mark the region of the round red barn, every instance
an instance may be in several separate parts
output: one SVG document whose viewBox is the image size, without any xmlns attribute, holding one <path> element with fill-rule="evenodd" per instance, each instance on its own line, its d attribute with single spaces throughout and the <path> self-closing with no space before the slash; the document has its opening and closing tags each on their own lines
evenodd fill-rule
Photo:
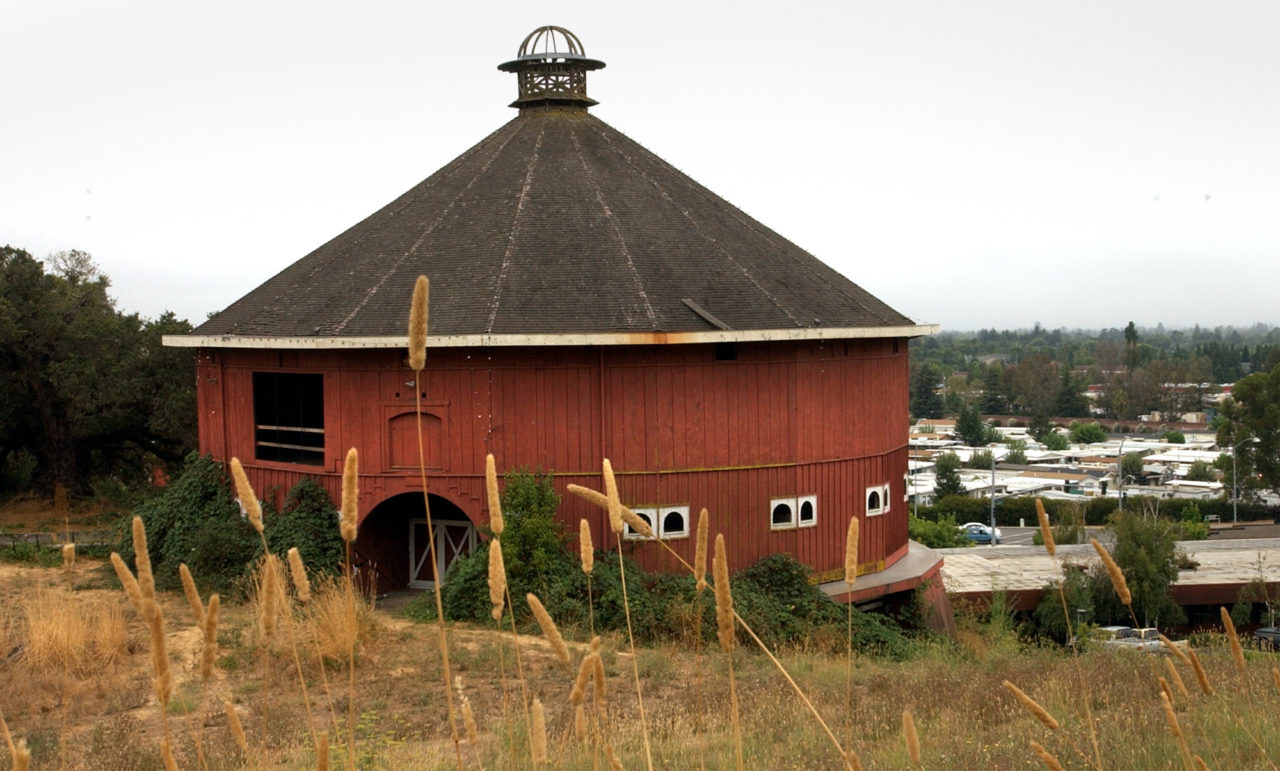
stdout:
<svg viewBox="0 0 1280 771">
<path fill-rule="evenodd" d="M 484 454 L 494 453 L 499 470 L 522 468 L 549 470 L 561 495 L 569 482 L 600 489 L 602 458 L 611 459 L 625 503 L 646 517 L 676 551 L 691 559 L 696 512 L 708 508 L 714 532 L 724 532 L 734 569 L 781 551 L 811 567 L 820 581 L 843 579 L 845 531 L 853 516 L 862 519 L 857 600 L 909 589 L 937 571 L 936 560 L 910 560 L 906 511 L 908 340 L 937 328 L 915 323 L 588 112 L 586 72 L 603 68 L 566 29 L 545 26 L 531 34 L 501 70 L 518 75 L 518 116 L 406 193 L 271 278 L 188 335 L 166 338 L 166 344 L 197 348 L 200 450 L 222 460 L 238 455 L 257 491 L 285 490 L 309 475 L 337 496 L 346 448 L 359 449 L 361 521 L 356 550 L 383 588 L 430 585 L 418 463 L 415 396 L 421 401 L 429 492 L 441 567 L 474 545 L 488 516 L 484 484 Z M 413 284 L 420 273 L 431 280 L 427 367 L 419 381 L 408 367 L 406 321 Z M 575 496 L 565 495 L 559 514 L 571 529 L 584 516 L 602 541 L 607 517 Z M 656 544 L 635 541 L 630 547 L 641 566 L 662 571 L 679 568 Z"/>
</svg>

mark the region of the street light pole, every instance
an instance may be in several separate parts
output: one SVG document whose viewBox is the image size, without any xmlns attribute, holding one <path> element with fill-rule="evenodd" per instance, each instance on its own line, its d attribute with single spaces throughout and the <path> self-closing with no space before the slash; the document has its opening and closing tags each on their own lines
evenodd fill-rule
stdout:
<svg viewBox="0 0 1280 771">
<path fill-rule="evenodd" d="M 990 545 L 993 546 L 997 545 L 996 532 L 995 504 L 996 494 L 996 464 L 994 452 L 994 447 L 991 450 L 991 470 L 992 474 L 991 481 L 991 503 L 990 508 L 991 532 Z"/>
<path fill-rule="evenodd" d="M 1123 450 L 1124 443 L 1128 437 L 1122 437 L 1119 447 L 1117 457 L 1117 472 L 1116 476 L 1117 482 L 1117 494 L 1118 504 L 1117 508 L 1123 510 L 1123 489 L 1124 477 L 1122 468 Z"/>
</svg>

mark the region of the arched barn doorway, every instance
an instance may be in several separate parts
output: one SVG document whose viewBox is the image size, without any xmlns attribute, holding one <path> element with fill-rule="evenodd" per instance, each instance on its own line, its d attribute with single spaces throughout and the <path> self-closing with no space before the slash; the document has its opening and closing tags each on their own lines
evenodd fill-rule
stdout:
<svg viewBox="0 0 1280 771">
<path fill-rule="evenodd" d="M 433 585 L 427 524 L 421 492 L 396 494 L 375 506 L 360 524 L 355 552 L 374 574 L 378 592 L 411 588 L 429 588 Z M 432 514 L 436 555 L 441 576 L 455 559 L 471 551 L 477 543 L 477 531 L 465 513 L 449 500 L 434 494 L 428 494 Z"/>
</svg>

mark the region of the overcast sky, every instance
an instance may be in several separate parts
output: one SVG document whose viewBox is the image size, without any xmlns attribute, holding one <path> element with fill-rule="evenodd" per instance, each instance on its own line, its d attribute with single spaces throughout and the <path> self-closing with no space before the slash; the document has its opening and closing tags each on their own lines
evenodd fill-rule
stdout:
<svg viewBox="0 0 1280 771">
<path fill-rule="evenodd" d="M 475 2 L 183 2 L 12 0 L 0 4 L 5 54 L 0 80 L 0 240 L 42 256 L 63 249 L 88 250 L 111 278 L 119 307 L 153 317 L 168 308 L 197 323 L 422 180 L 515 115 L 516 78 L 496 70 L 535 26 L 557 23 L 574 31 L 607 68 L 588 76 L 595 114 L 913 318 L 953 330 L 998 327 L 1230 324 L 1280 321 L 1280 2 L 1248 1 L 968 2 Z"/>
</svg>

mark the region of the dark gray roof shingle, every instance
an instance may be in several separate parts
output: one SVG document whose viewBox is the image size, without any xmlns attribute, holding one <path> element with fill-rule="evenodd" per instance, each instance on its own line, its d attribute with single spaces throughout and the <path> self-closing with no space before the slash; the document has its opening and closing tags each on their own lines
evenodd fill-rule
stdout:
<svg viewBox="0 0 1280 771">
<path fill-rule="evenodd" d="M 527 110 L 405 194 L 279 273 L 192 332 L 196 335 L 371 337 L 404 335 L 409 299 L 417 274 L 431 278 L 431 335 L 699 332 L 717 328 L 683 301 L 689 299 L 734 331 L 817 327 L 900 327 L 914 323 L 792 243 L 761 224 L 582 108 Z"/>
</svg>

